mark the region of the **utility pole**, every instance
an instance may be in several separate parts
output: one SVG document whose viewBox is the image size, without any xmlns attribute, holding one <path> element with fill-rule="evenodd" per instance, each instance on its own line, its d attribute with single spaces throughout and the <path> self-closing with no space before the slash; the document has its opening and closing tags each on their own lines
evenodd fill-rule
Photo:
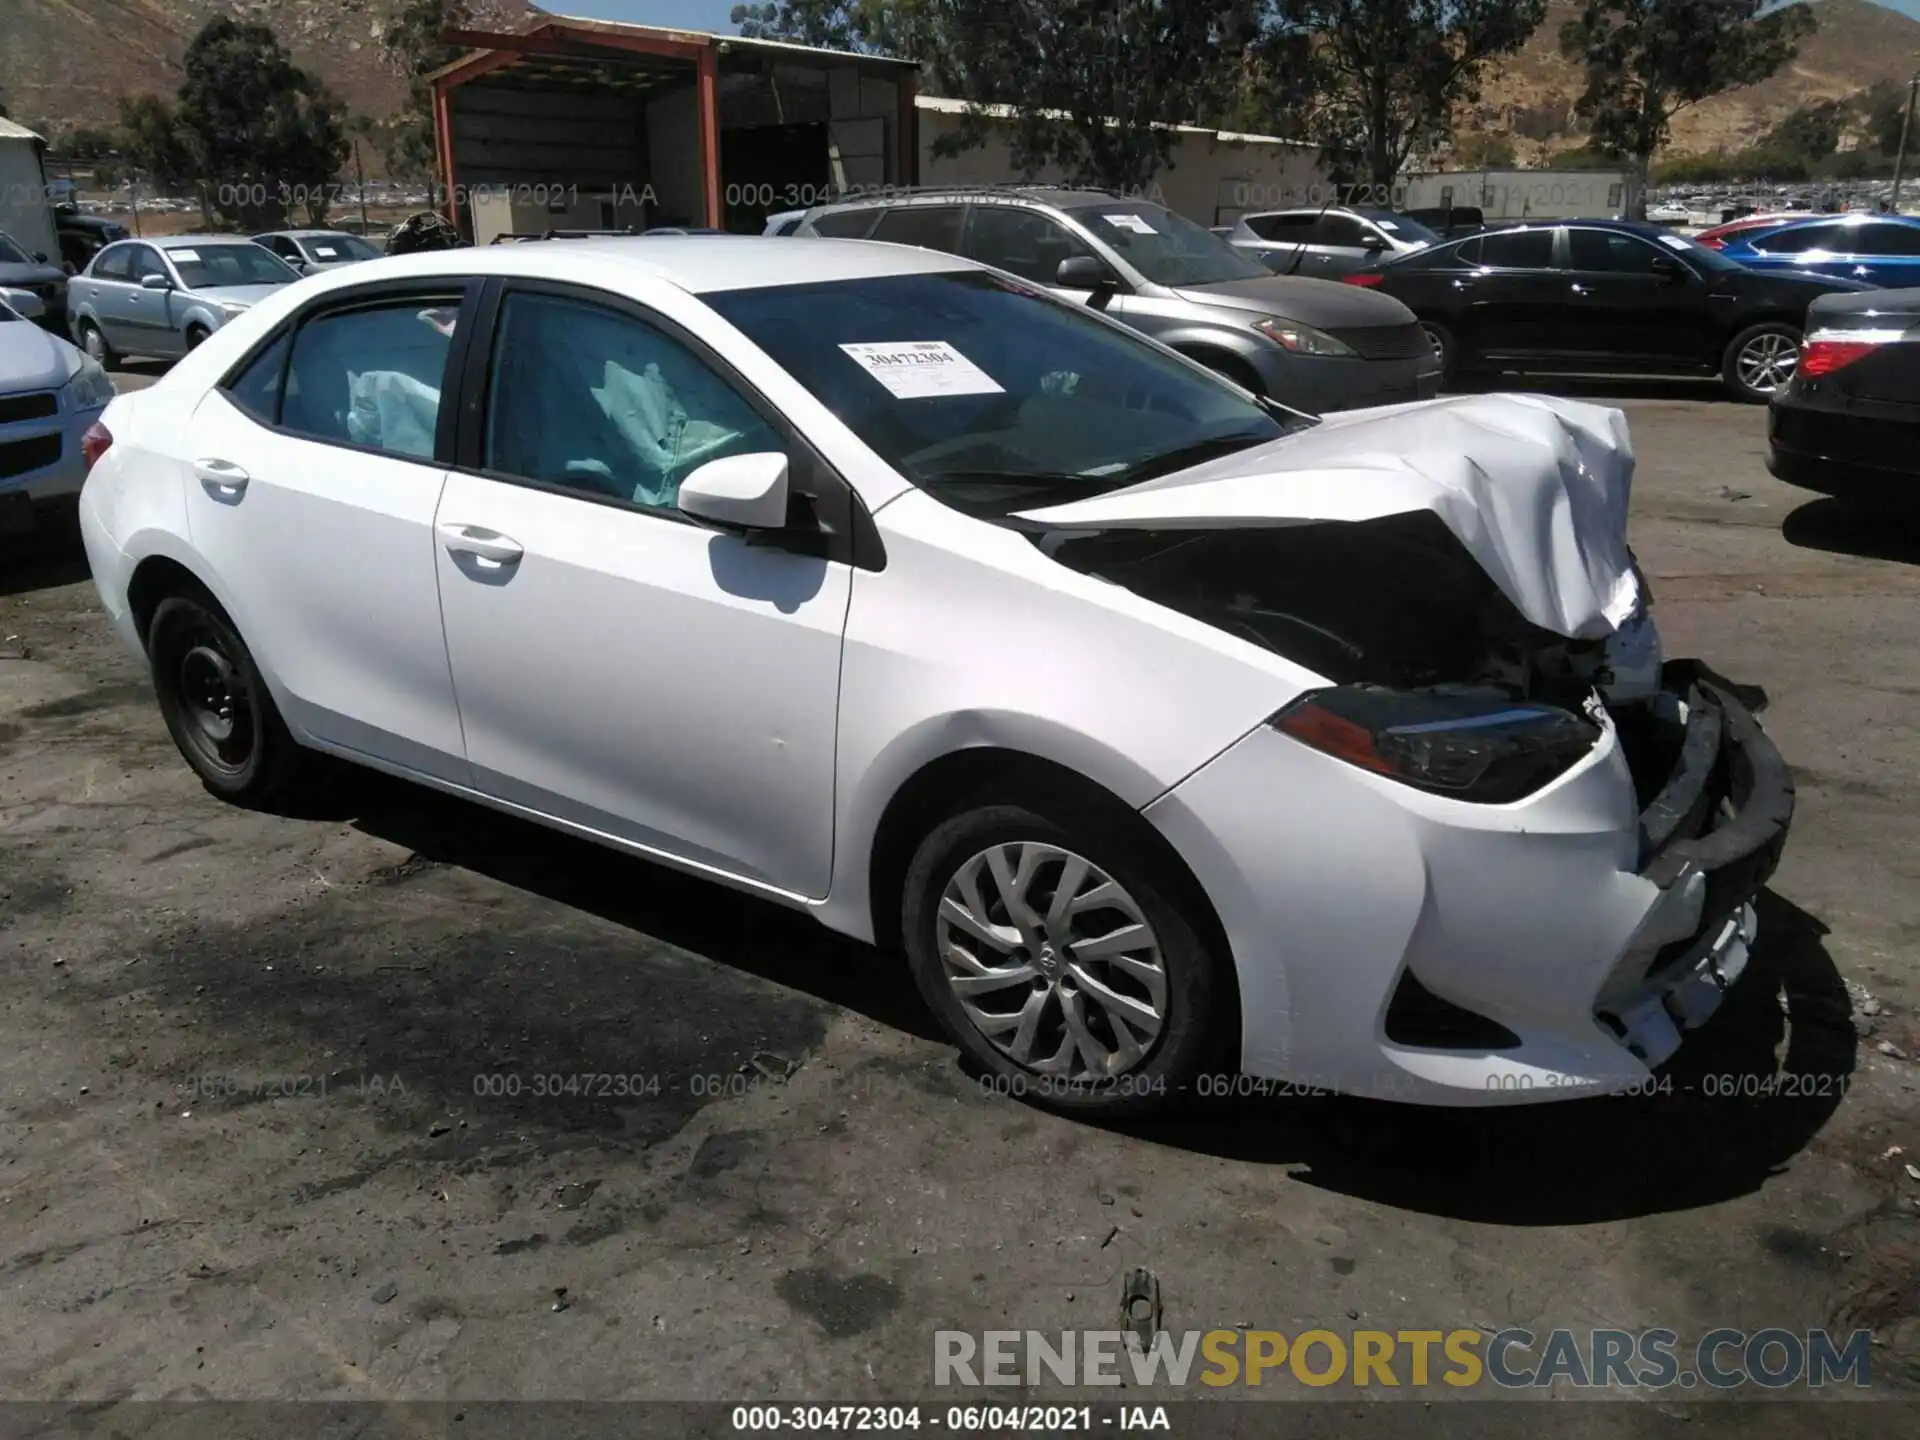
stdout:
<svg viewBox="0 0 1920 1440">
<path fill-rule="evenodd" d="M 366 207 L 365 182 L 360 149 L 360 137 L 356 132 L 353 141 L 361 230 L 363 238 L 368 232 L 368 220 Z"/>
<path fill-rule="evenodd" d="M 1910 133 L 1913 125 L 1916 95 L 1920 93 L 1920 75 L 1916 75 L 1909 82 L 1907 102 L 1904 113 L 1893 175 L 1889 209 L 1896 215 L 1900 213 L 1900 193 Z"/>
</svg>

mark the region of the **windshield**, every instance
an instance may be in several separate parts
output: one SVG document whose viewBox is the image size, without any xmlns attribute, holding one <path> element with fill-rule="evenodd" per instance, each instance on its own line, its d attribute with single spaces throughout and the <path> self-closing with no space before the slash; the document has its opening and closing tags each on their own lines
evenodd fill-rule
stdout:
<svg viewBox="0 0 1920 1440">
<path fill-rule="evenodd" d="M 188 290 L 253 285 L 275 285 L 290 282 L 298 278 L 297 273 L 266 249 L 250 242 L 204 244 L 168 248 L 167 254 L 178 272 L 182 283 Z"/>
<path fill-rule="evenodd" d="M 377 258 L 383 253 L 361 238 L 342 233 L 301 237 L 298 243 L 311 260 L 318 263 L 339 263 L 345 261 L 358 261 Z"/>
<path fill-rule="evenodd" d="M 1658 243 L 1679 253 L 1700 269 L 1713 272 L 1727 272 L 1738 271 L 1744 268 L 1714 248 L 1702 244 L 1690 237 L 1672 233 L 1662 233 L 1654 237 Z"/>
<path fill-rule="evenodd" d="M 0 263 L 23 265 L 33 263 L 28 255 L 8 235 L 0 234 Z"/>
<path fill-rule="evenodd" d="M 1205 228 L 1156 205 L 1122 201 L 1109 201 L 1065 211 L 1119 254 L 1152 283 L 1174 288 L 1246 279 L 1270 279 L 1268 268 Z"/>
<path fill-rule="evenodd" d="M 1007 279 L 965 270 L 705 294 L 703 300 L 765 351 L 910 482 L 958 509 L 989 516 L 1082 499 L 1274 439 L 1312 420 L 1249 398 L 1109 323 Z"/>
</svg>

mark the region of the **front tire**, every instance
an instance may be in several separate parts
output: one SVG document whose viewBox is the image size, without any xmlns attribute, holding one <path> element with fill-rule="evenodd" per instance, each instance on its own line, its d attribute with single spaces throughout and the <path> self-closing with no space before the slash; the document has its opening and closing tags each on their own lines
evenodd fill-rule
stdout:
<svg viewBox="0 0 1920 1440">
<path fill-rule="evenodd" d="M 1109 823 L 1050 817 L 1016 804 L 991 804 L 958 813 L 933 830 L 918 848 L 904 882 L 903 926 L 906 953 L 920 992 L 960 1048 L 985 1071 L 995 1088 L 1071 1114 L 1110 1116 L 1145 1113 L 1184 1095 L 1207 1064 L 1218 1059 L 1229 983 L 1224 969 L 1164 877 L 1165 865 Z"/>
<path fill-rule="evenodd" d="M 111 370 L 117 368 L 120 358 L 107 342 L 97 323 L 89 319 L 83 318 L 77 322 L 76 337 L 82 350 L 105 369 Z"/>
<path fill-rule="evenodd" d="M 146 637 L 150 668 L 163 718 L 178 750 L 212 793 L 237 805 L 260 809 L 285 798 L 298 781 L 306 755 L 288 733 L 253 658 L 231 622 L 210 598 L 185 594 L 164 599 L 155 611 Z"/>
<path fill-rule="evenodd" d="M 1765 322 L 1744 329 L 1730 341 L 1722 355 L 1722 381 L 1732 398 L 1748 403 L 1765 404 L 1790 382 L 1796 370 L 1801 333 L 1797 327 L 1780 322 Z"/>
<path fill-rule="evenodd" d="M 209 336 L 209 330 L 203 326 L 195 324 L 188 327 L 184 333 L 185 350 L 189 353 L 198 348 Z"/>
</svg>

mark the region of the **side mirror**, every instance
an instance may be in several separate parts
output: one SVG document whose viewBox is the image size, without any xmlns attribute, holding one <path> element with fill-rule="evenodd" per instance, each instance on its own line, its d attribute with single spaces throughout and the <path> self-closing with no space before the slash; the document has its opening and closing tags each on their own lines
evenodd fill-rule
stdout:
<svg viewBox="0 0 1920 1440">
<path fill-rule="evenodd" d="M 1683 278 L 1684 272 L 1678 263 L 1663 257 L 1656 257 L 1651 265 L 1652 273 L 1668 281 L 1676 281 Z"/>
<path fill-rule="evenodd" d="M 158 274 L 149 273 L 142 276 L 139 282 L 141 288 L 150 291 L 167 291 L 173 289 L 173 283 L 167 276 Z"/>
<path fill-rule="evenodd" d="M 1370 255 L 1375 255 L 1385 252 L 1389 247 L 1386 241 L 1376 236 L 1366 240 L 1363 246 L 1364 252 Z"/>
<path fill-rule="evenodd" d="M 776 530 L 785 527 L 788 517 L 788 457 L 782 452 L 758 452 L 721 458 L 699 466 L 679 483 L 677 507 L 689 516 L 731 529 Z"/>
<path fill-rule="evenodd" d="M 45 264 L 49 260 L 45 251 L 36 251 L 33 255 L 34 260 L 38 263 Z"/>
<path fill-rule="evenodd" d="M 1095 290 L 1112 287 L 1113 278 L 1107 266 L 1095 256 L 1081 255 L 1061 260 L 1056 272 L 1055 282 L 1060 288 Z"/>
</svg>

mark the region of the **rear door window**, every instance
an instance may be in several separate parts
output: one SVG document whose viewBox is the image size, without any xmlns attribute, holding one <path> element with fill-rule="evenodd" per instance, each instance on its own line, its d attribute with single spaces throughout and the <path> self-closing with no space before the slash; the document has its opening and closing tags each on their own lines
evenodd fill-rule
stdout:
<svg viewBox="0 0 1920 1440">
<path fill-rule="evenodd" d="M 404 458 L 432 459 L 448 355 L 461 301 L 455 293 L 386 300 L 325 313 L 299 326 L 287 368 L 279 418 L 284 428 L 315 439 L 378 450 Z"/>
<path fill-rule="evenodd" d="M 898 206 L 887 212 L 869 238 L 879 241 L 910 245 L 956 254 L 961 250 L 961 230 L 966 207 L 959 205 Z"/>
<path fill-rule="evenodd" d="M 1481 237 L 1478 264 L 1485 267 L 1519 269 L 1547 269 L 1553 266 L 1553 230 L 1545 228 L 1502 232 Z"/>
</svg>

